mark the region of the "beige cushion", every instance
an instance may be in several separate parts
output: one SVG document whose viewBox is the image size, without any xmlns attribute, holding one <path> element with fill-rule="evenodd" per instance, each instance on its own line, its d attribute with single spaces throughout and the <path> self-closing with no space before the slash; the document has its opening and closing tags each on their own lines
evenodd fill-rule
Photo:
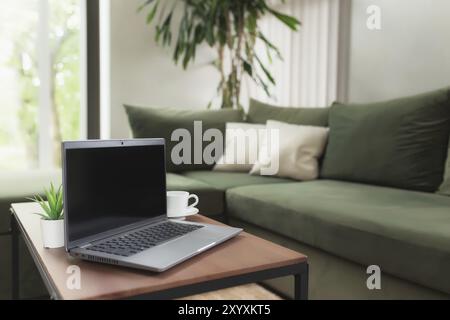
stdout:
<svg viewBox="0 0 450 320">
<path fill-rule="evenodd" d="M 276 121 L 268 120 L 266 125 L 267 133 L 261 142 L 258 160 L 251 170 L 250 174 L 273 175 L 301 180 L 313 180 L 317 178 L 319 173 L 319 159 L 323 153 L 326 145 L 329 130 L 328 128 L 312 126 L 294 125 Z"/>
<path fill-rule="evenodd" d="M 256 161 L 259 153 L 258 147 L 265 133 L 265 125 L 234 122 L 226 123 L 225 140 L 225 150 L 223 156 L 218 161 L 213 169 L 217 171 L 234 172 L 246 172 L 248 173 Z"/>
</svg>

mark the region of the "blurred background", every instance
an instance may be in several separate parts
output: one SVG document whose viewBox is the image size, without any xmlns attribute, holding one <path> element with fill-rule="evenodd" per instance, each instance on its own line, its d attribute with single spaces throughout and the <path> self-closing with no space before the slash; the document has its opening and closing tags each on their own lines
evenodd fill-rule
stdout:
<svg viewBox="0 0 450 320">
<path fill-rule="evenodd" d="M 2 93 L 0 97 L 1 112 L 0 123 L 0 170 L 37 168 L 41 166 L 60 166 L 59 145 L 62 140 L 78 139 L 83 137 L 81 125 L 81 44 L 80 35 L 81 23 L 80 10 L 80 0 L 50 1 L 30 0 L 2 0 L 0 4 L 0 85 Z M 44 154 L 54 154 L 45 158 Z M 40 107 L 46 105 L 45 109 Z"/>
<path fill-rule="evenodd" d="M 138 13 L 137 9 L 144 1 L 137 0 L 1 0 L 0 6 L 0 171 L 60 167 L 59 143 L 63 140 L 94 138 L 129 138 L 129 127 L 123 107 L 124 103 L 146 106 L 194 108 L 204 108 L 215 97 L 219 75 L 211 65 L 216 53 L 206 46 L 198 52 L 195 62 L 186 71 L 172 62 L 170 49 L 159 46 L 154 40 L 154 29 L 146 24 L 147 11 Z M 249 97 L 280 105 L 291 106 L 328 106 L 334 101 L 368 102 L 413 94 L 445 86 L 450 83 L 450 19 L 450 0 L 298 0 L 284 2 L 270 1 L 278 10 L 296 17 L 303 23 L 298 32 L 292 32 L 270 17 L 261 20 L 261 28 L 279 48 L 284 60 L 274 60 L 270 67 L 276 81 L 271 98 L 249 81 L 244 81 L 243 102 L 245 109 Z M 380 9 L 380 30 L 367 28 L 368 8 L 374 5 Z"/>
</svg>

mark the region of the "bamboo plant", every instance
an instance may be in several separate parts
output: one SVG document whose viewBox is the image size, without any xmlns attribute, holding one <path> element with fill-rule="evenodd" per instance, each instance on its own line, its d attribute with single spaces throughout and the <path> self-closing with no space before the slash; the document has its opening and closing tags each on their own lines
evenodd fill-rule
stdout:
<svg viewBox="0 0 450 320">
<path fill-rule="evenodd" d="M 258 25 L 258 21 L 264 16 L 271 15 L 295 32 L 301 24 L 295 17 L 284 14 L 276 10 L 269 5 L 267 0 L 147 0 L 138 10 L 148 8 L 147 23 L 156 25 L 155 41 L 164 46 L 173 46 L 173 60 L 177 63 L 181 62 L 184 69 L 195 60 L 197 48 L 205 43 L 216 50 L 217 56 L 214 65 L 220 73 L 220 82 L 218 86 L 218 93 L 222 98 L 222 108 L 240 108 L 241 83 L 243 76 L 247 75 L 270 96 L 270 85 L 275 85 L 275 80 L 261 58 L 255 51 L 255 42 L 260 41 L 265 45 L 268 61 L 271 62 L 274 56 L 282 59 L 279 49 L 264 35 Z M 179 20 L 175 18 L 177 9 L 182 13 Z M 173 34 L 177 34 L 173 44 Z M 175 19 L 178 26 L 173 26 Z"/>
</svg>

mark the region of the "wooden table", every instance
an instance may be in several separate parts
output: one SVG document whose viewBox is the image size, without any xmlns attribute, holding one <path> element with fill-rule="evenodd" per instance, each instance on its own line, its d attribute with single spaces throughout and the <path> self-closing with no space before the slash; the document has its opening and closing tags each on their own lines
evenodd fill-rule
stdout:
<svg viewBox="0 0 450 320">
<path fill-rule="evenodd" d="M 12 205 L 11 211 L 12 249 L 12 277 L 13 299 L 19 298 L 19 274 L 18 235 L 22 235 L 52 299 L 123 299 L 127 298 L 148 299 L 171 299 L 269 279 L 289 275 L 294 275 L 296 299 L 307 299 L 308 283 L 308 270 L 307 257 L 299 253 L 244 232 L 232 239 L 162 273 L 156 273 L 128 268 L 89 262 L 70 257 L 63 248 L 55 249 L 44 249 L 41 238 L 40 217 L 32 213 L 42 211 L 36 203 L 18 203 Z M 78 266 L 80 271 L 81 289 L 69 289 L 66 283 L 71 275 L 69 266 Z M 198 222 L 216 224 L 221 223 L 197 214 L 189 220 Z"/>
</svg>

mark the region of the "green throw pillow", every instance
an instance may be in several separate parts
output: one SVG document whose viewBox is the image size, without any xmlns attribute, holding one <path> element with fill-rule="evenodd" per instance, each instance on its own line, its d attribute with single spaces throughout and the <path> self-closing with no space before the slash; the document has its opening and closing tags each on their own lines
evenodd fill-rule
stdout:
<svg viewBox="0 0 450 320">
<path fill-rule="evenodd" d="M 199 110 L 171 108 L 144 108 L 125 105 L 130 125 L 134 138 L 165 138 L 166 142 L 166 168 L 168 172 L 192 170 L 207 170 L 212 168 L 214 164 L 209 165 L 202 161 L 202 164 L 194 164 L 194 121 L 202 121 L 202 134 L 208 129 L 213 128 L 217 128 L 224 134 L 226 122 L 236 122 L 243 121 L 243 110 L 226 109 L 220 110 Z M 179 143 L 178 141 L 171 141 L 171 136 L 173 131 L 180 128 L 187 129 L 191 136 L 191 164 L 174 164 L 171 160 L 171 152 L 173 147 Z M 202 142 L 203 150 L 210 142 Z"/>
<path fill-rule="evenodd" d="M 308 108 L 286 107 L 279 107 L 268 104 L 252 99 L 251 98 L 249 109 L 247 116 L 247 122 L 254 123 L 266 123 L 267 120 L 273 120 L 300 125 L 310 125 L 315 126 L 328 127 L 328 122 L 329 108 Z"/>
<path fill-rule="evenodd" d="M 321 178 L 352 181 L 415 190 L 431 192 L 435 192 L 443 180 L 444 166 L 447 155 L 450 127 L 450 92 L 449 88 L 409 97 L 371 104 L 336 104 L 331 107 L 329 120 L 330 124 L 330 133 L 321 173 Z"/>
</svg>

